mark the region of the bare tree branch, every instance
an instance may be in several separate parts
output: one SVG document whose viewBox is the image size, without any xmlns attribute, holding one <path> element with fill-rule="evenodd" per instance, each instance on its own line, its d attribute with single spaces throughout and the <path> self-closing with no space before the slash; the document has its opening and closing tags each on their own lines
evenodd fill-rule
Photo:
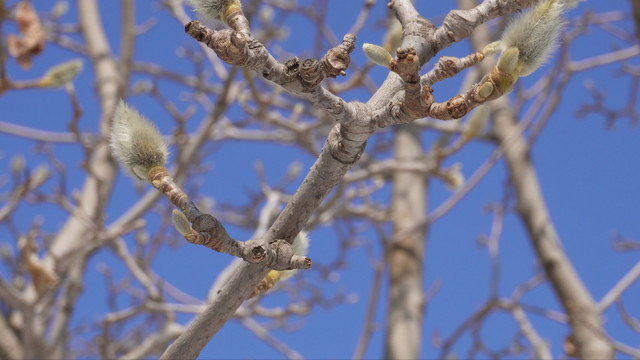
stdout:
<svg viewBox="0 0 640 360">
<path fill-rule="evenodd" d="M 397 171 L 393 176 L 393 187 L 391 209 L 391 215 L 394 226 L 389 251 L 389 295 L 387 315 L 387 330 L 385 348 L 385 357 L 394 359 L 403 358 L 419 358 L 421 349 L 423 321 L 426 303 L 423 284 L 426 226 L 416 228 L 416 224 L 423 223 L 426 215 L 426 201 L 427 185 L 423 175 L 410 172 Z M 395 136 L 395 157 L 397 161 L 414 160 L 423 156 L 422 146 L 418 137 L 418 132 L 409 124 L 397 128 Z M 399 235 L 411 228 L 409 235 Z"/>
<path fill-rule="evenodd" d="M 44 49 L 46 56 L 33 56 L 33 73 L 15 73 L 17 59 L 0 50 L 0 98 L 6 106 L 5 122 L 0 122 L 0 135 L 35 146 L 32 152 L 8 144 L 0 156 L 17 154 L 6 163 L 11 170 L 0 176 L 0 357 L 12 359 L 41 357 L 196 358 L 211 338 L 232 318 L 257 336 L 246 341 L 260 341 L 288 358 L 301 358 L 307 349 L 285 343 L 276 331 L 296 331 L 315 308 L 353 304 L 352 288 L 332 283 L 353 265 L 354 255 L 363 248 L 374 271 L 370 292 L 366 312 L 362 309 L 364 327 L 353 356 L 360 359 L 377 340 L 388 358 L 429 356 L 435 349 L 443 357 L 552 358 L 561 341 L 566 356 L 583 358 L 639 355 L 638 349 L 615 338 L 618 324 L 631 334 L 638 331 L 637 315 L 624 307 L 640 275 L 637 263 L 596 303 L 588 291 L 589 273 L 578 274 L 561 245 L 552 220 L 530 154 L 541 134 L 569 102 L 568 89 L 586 95 L 577 117 L 602 116 L 610 127 L 623 117 L 636 124 L 640 71 L 634 63 L 640 55 L 632 29 L 638 19 L 605 3 L 582 2 L 565 24 L 565 36 L 546 73 L 530 82 L 491 55 L 505 48 L 492 41 L 507 25 L 506 15 L 542 4 L 544 0 L 458 0 L 458 11 L 407 0 L 335 2 L 351 16 L 339 34 L 329 22 L 343 19 L 330 2 L 231 0 L 209 2 L 223 23 L 191 20 L 193 13 L 183 0 L 163 0 L 151 11 L 128 0 L 116 1 L 120 16 L 106 18 L 95 0 L 78 1 L 77 10 L 67 13 L 64 2 L 38 8 L 25 18 L 26 1 L 0 3 L 0 43 L 7 44 L 12 32 Z M 483 180 L 504 194 L 498 205 L 493 198 L 485 208 L 494 214 L 488 235 L 479 235 L 477 244 L 488 248 L 487 281 L 488 298 L 480 300 L 444 340 L 436 333 L 429 348 L 421 331 L 443 325 L 425 320 L 424 309 L 434 292 L 424 289 L 427 228 L 436 231 L 442 217 L 462 203 Z M 120 98 L 162 113 L 156 116 L 174 155 L 171 169 L 156 169 L 150 180 L 154 189 L 117 181 L 118 190 L 127 187 L 138 195 L 119 198 L 111 192 L 119 177 L 108 150 L 113 108 Z M 268 160 L 257 160 L 255 184 L 230 200 L 209 182 L 211 169 L 219 176 L 220 155 L 243 142 L 284 145 L 293 162 L 276 179 Z M 167 250 L 189 245 L 174 230 L 175 223 L 188 241 L 242 257 L 221 272 L 204 300 L 163 274 Z M 314 263 L 314 267 L 247 300 L 266 281 L 269 270 L 293 267 L 293 241 L 304 228 L 316 244 L 327 241 L 325 235 L 314 237 L 315 226 L 335 232 L 335 255 Z M 504 285 L 514 280 L 505 264 L 504 237 L 514 228 L 509 216 L 519 217 L 533 246 L 533 273 L 522 278 L 511 295 L 503 296 Z M 53 56 L 52 47 L 64 54 L 87 59 L 91 66 L 61 89 L 50 87 L 53 65 L 40 78 L 36 74 Z M 385 81 L 377 85 L 374 65 L 351 63 L 360 47 L 354 34 L 368 39 L 381 33 L 379 27 L 389 27 L 377 64 L 389 70 Z M 41 128 L 25 117 L 32 109 L 12 107 L 12 98 L 32 96 L 28 104 L 44 104 L 60 95 L 68 99 L 46 118 L 56 123 Z M 588 58 L 574 57 L 576 45 L 591 39 L 592 29 L 610 40 L 610 49 L 594 49 Z M 87 312 L 81 300 L 84 288 L 103 288 L 105 313 Z M 488 323 L 506 317 L 511 326 L 499 345 L 487 340 Z M 146 35 L 161 36 L 159 29 L 183 36 L 178 43 L 163 42 L 149 54 Z M 626 95 L 612 98 L 595 78 L 611 67 L 618 72 L 607 80 Z M 524 295 L 534 289 L 557 296 L 564 312 Z M 287 31 L 300 32 L 311 42 L 301 53 L 290 52 Z M 502 187 L 486 175 L 504 158 L 509 182 Z M 567 339 L 546 338 L 547 321 L 567 329 Z M 636 241 L 617 236 L 613 249 L 634 252 Z M 373 336 L 383 327 L 376 312 L 386 306 L 386 335 Z M 380 294 L 387 265 L 391 271 L 387 297 Z M 236 229 L 252 235 L 247 242 L 232 239 Z M 570 87 L 578 74 L 587 78 L 584 88 Z M 172 223 L 171 211 L 175 205 L 186 215 Z M 491 117 L 470 111 L 484 103 Z M 602 319 L 615 302 L 619 316 Z M 468 38 L 476 52 L 460 54 Z M 48 161 L 50 170 L 24 161 Z M 316 160 L 302 181 L 306 160 Z M 446 185 L 452 193 L 441 197 L 439 183 Z M 445 199 L 427 210 L 426 200 Z M 421 142 L 436 138 L 432 145 L 422 150 Z M 69 150 L 82 160 L 65 158 Z M 84 293 L 94 302 L 96 292 Z M 176 59 L 159 58 L 161 52 Z M 92 283 L 96 275 L 105 283 Z"/>
</svg>

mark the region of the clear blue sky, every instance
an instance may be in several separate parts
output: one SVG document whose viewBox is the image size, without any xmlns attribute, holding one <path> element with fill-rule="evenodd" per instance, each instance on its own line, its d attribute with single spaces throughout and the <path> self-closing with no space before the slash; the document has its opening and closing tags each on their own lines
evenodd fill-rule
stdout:
<svg viewBox="0 0 640 360">
<path fill-rule="evenodd" d="M 597 302 L 638 260 L 637 253 L 618 253 L 611 248 L 613 232 L 640 240 L 640 166 L 635 155 L 640 153 L 639 130 L 624 117 L 609 131 L 602 116 L 591 115 L 579 120 L 575 116 L 581 105 L 591 100 L 583 85 L 590 78 L 607 97 L 606 105 L 617 108 L 625 105 L 630 78 L 620 76 L 618 66 L 608 66 L 573 77 L 560 107 L 539 138 L 532 155 L 549 208 L 566 251 Z M 423 351 L 424 358 L 437 357 L 438 351 L 431 343 L 431 335 L 438 331 L 445 338 L 486 299 L 489 287 L 489 259 L 486 248 L 477 245 L 476 236 L 490 232 L 492 216 L 484 210 L 488 203 L 502 201 L 506 174 L 502 162 L 460 204 L 430 229 L 426 262 L 426 288 L 440 282 L 440 289 L 427 307 Z M 372 230 L 357 235 L 356 246 L 347 256 L 347 267 L 336 272 L 337 282 L 320 281 L 320 274 L 312 269 L 304 274 L 305 281 L 318 282 L 326 298 L 341 292 L 349 296 L 349 302 L 332 308 L 315 307 L 309 316 L 294 319 L 295 332 L 275 331 L 271 333 L 308 358 L 350 358 L 362 329 L 373 274 L 364 249 L 370 245 L 379 256 L 380 246 Z M 201 193 L 217 203 L 247 204 L 247 188 L 257 189 L 254 161 L 262 161 L 267 179 L 272 185 L 282 177 L 292 160 L 302 162 L 305 172 L 315 159 L 289 145 L 225 142 L 205 160 L 213 169 L 202 177 Z M 137 24 L 154 21 L 154 25 L 137 40 L 135 59 L 153 62 L 173 70 L 192 73 L 191 64 L 177 56 L 177 47 L 195 48 L 195 42 L 183 33 L 182 26 L 160 9 L 158 1 L 136 1 Z M 152 266 L 157 273 L 188 294 L 203 299 L 216 276 L 232 259 L 186 243 L 162 250 Z M 53 131 L 66 131 L 72 112 L 64 90 L 11 91 L 0 96 L 0 121 Z M 531 278 L 536 265 L 529 242 L 517 217 L 509 215 L 500 241 L 501 295 L 510 296 L 517 286 Z M 102 263 L 111 268 L 117 281 L 127 274 L 123 264 L 108 251 L 100 251 L 88 265 L 85 288 L 73 322 L 77 324 L 98 320 L 109 310 L 104 282 L 98 270 Z M 282 356 L 232 319 L 201 353 L 201 358 L 273 358 Z M 12 157 L 22 153 L 30 169 L 48 160 L 35 149 L 37 143 L 0 133 L 0 188 L 5 193 L 12 180 L 9 170 Z M 283 25 L 290 32 L 287 39 L 269 46 L 302 57 L 313 55 L 315 36 L 312 25 L 299 16 L 289 16 Z M 84 131 L 96 131 L 99 114 L 91 67 L 86 58 L 84 70 L 74 83 L 84 111 L 79 126 Z M 50 44 L 27 72 L 10 59 L 8 69 L 12 79 L 34 79 L 54 64 L 79 56 Z M 52 205 L 21 206 L 12 222 L 23 232 L 37 215 L 44 218 L 43 228 L 54 233 L 68 216 Z M 573 59 L 583 59 L 614 49 L 621 43 L 602 30 L 594 27 L 570 49 Z M 310 256 L 319 267 L 332 261 L 340 250 L 333 227 L 327 226 L 311 232 Z M 329 29 L 340 39 L 356 18 L 363 1 L 331 1 L 327 17 Z M 384 32 L 376 23 L 385 17 L 386 1 L 378 1 L 358 40 L 352 60 L 361 67 L 366 61 L 360 49 L 363 42 L 380 43 Z M 68 171 L 68 193 L 83 183 L 80 147 L 55 143 L 53 150 Z M 494 314 L 481 332 L 488 345 L 507 346 L 516 327 L 509 314 Z M 106 216 L 107 225 L 136 201 L 135 183 L 127 177 L 119 176 Z M 551 343 L 554 356 L 561 354 L 562 343 L 568 328 L 533 314 L 529 316 L 542 337 Z M 494 148 L 486 144 L 473 144 L 462 151 L 449 162 L 462 162 L 464 176 L 469 177 Z M 164 133 L 172 132 L 172 122 L 156 101 L 143 95 L 129 99 L 141 112 L 155 121 Z M 119 51 L 119 1 L 101 1 L 102 17 L 114 53 Z M 606 312 L 606 329 L 615 339 L 636 346 L 640 338 L 624 325 L 616 311 Z M 629 11 L 629 1 L 586 1 L 568 15 L 571 20 L 586 11 Z M 437 25 L 454 5 L 453 1 L 418 1 L 417 10 Z M 377 328 L 366 356 L 373 358 L 382 357 L 386 284 L 377 312 Z M 546 284 L 524 296 L 524 303 L 562 311 Z M 449 197 L 450 191 L 434 180 L 428 194 L 431 211 Z M 185 89 L 164 80 L 159 88 L 184 111 L 188 104 L 180 99 Z M 623 297 L 630 314 L 640 313 L 640 284 L 634 284 Z M 441 102 L 458 91 L 458 78 L 435 85 L 435 98 Z M 12 230 L 5 224 L 0 224 L 0 243 L 16 248 Z M 470 50 L 464 42 L 443 51 L 441 55 L 463 56 Z M 285 306 L 286 295 L 277 294 L 263 299 L 266 306 Z M 253 231 L 229 226 L 229 234 L 245 240 Z M 471 340 L 467 333 L 456 349 L 463 358 Z M 387 71 L 379 67 L 371 73 L 376 83 L 381 84 Z M 40 11 L 51 9 L 53 1 L 35 0 L 34 5 Z M 201 109 L 186 125 L 194 130 L 203 114 Z M 75 22 L 77 16 L 73 2 L 64 22 Z M 346 100 L 367 100 L 367 92 L 349 94 Z M 616 24 L 633 33 L 633 24 L 628 19 Z M 120 309 L 130 305 L 128 296 L 117 297 Z M 98 329 L 89 329 L 82 337 L 89 340 L 98 334 Z M 147 216 L 150 226 L 158 226 L 156 214 Z M 522 81 L 528 87 L 538 78 L 535 74 Z M 388 193 L 383 191 L 375 199 L 386 203 Z M 3 33 L 15 33 L 15 26 L 4 26 Z M 126 236 L 130 249 L 134 246 L 133 236 Z M 425 135 L 426 148 L 434 137 Z M 134 80 L 146 79 L 144 75 L 134 74 Z M 293 190 L 302 180 L 302 176 L 294 182 Z M 629 63 L 639 66 L 637 57 Z M 52 180 L 44 188 L 51 191 Z"/>
</svg>

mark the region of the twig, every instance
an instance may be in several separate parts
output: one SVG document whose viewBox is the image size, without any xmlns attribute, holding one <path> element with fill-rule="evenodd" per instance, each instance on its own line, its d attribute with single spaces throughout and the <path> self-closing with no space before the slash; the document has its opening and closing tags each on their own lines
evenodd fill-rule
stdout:
<svg viewBox="0 0 640 360">
<path fill-rule="evenodd" d="M 624 275 L 598 303 L 596 308 L 602 313 L 607 309 L 621 296 L 623 292 L 637 280 L 640 276 L 640 260 L 630 269 L 628 273 Z"/>
<path fill-rule="evenodd" d="M 70 132 L 57 132 L 47 131 L 29 127 L 23 125 L 13 124 L 8 122 L 0 121 L 0 132 L 38 141 L 58 143 L 76 143 L 77 139 L 76 135 Z M 95 142 L 95 136 L 84 132 L 81 136 L 83 142 Z"/>
<path fill-rule="evenodd" d="M 362 332 L 358 340 L 355 351 L 352 358 L 355 359 L 364 359 L 369 342 L 371 337 L 375 330 L 375 315 L 380 295 L 383 276 L 386 265 L 386 260 L 381 260 L 376 263 L 374 269 L 373 282 L 371 287 L 365 320 Z"/>
<path fill-rule="evenodd" d="M 289 359 L 303 359 L 302 355 L 293 349 L 288 346 L 284 343 L 268 333 L 270 332 L 252 318 L 244 317 L 240 321 L 245 327 L 251 331 L 254 335 L 260 339 L 265 341 L 269 345 Z"/>
<path fill-rule="evenodd" d="M 519 328 L 522 333 L 532 345 L 534 352 L 534 358 L 539 359 L 553 359 L 553 358 L 548 345 L 540 336 L 530 322 L 522 308 L 516 304 L 511 310 L 513 317 L 518 324 Z"/>
</svg>

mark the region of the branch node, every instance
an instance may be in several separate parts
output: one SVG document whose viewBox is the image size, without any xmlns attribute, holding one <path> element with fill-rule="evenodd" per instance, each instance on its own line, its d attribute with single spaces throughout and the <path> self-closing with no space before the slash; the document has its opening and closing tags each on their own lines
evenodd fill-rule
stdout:
<svg viewBox="0 0 640 360">
<path fill-rule="evenodd" d="M 354 34 L 349 33 L 344 36 L 342 43 L 336 47 L 329 49 L 321 61 L 325 76 L 334 78 L 339 75 L 343 76 L 347 74 L 345 71 L 348 67 L 350 63 L 350 53 L 354 50 L 356 37 Z"/>
<path fill-rule="evenodd" d="M 324 77 L 321 64 L 318 60 L 314 59 L 307 59 L 301 62 L 299 74 L 300 72 L 301 81 L 303 86 L 306 91 L 310 91 L 322 81 Z"/>
<path fill-rule="evenodd" d="M 454 119 L 460 118 L 467 114 L 469 110 L 469 106 L 462 95 L 457 95 L 449 100 L 446 105 L 447 111 L 450 116 Z"/>
<path fill-rule="evenodd" d="M 214 50 L 221 60 L 233 65 L 240 65 L 245 63 L 248 57 L 247 37 L 243 33 L 230 30 L 223 30 L 215 33 L 212 40 L 212 44 L 207 44 Z"/>
<path fill-rule="evenodd" d="M 397 49 L 397 59 L 392 60 L 390 64 L 390 70 L 399 74 L 405 82 L 413 83 L 420 82 L 419 71 L 420 66 L 419 59 L 417 55 L 415 47 L 412 47 Z"/>
<path fill-rule="evenodd" d="M 267 253 L 263 246 L 256 246 L 251 249 L 251 255 L 250 259 L 252 263 L 258 263 L 264 261 L 265 258 Z"/>
</svg>

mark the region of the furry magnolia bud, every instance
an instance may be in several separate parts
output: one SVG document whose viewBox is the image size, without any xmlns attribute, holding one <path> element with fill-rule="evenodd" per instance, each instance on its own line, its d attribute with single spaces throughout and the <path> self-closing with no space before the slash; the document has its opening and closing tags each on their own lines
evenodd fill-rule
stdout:
<svg viewBox="0 0 640 360">
<path fill-rule="evenodd" d="M 517 63 L 514 75 L 526 76 L 532 73 L 546 61 L 557 46 L 560 35 L 565 23 L 563 16 L 565 9 L 575 5 L 579 0 L 548 0 L 538 5 L 512 21 L 503 33 L 501 44 L 504 57 L 506 51 L 513 48 L 517 48 Z M 513 58 L 513 51 L 507 55 Z"/>
<path fill-rule="evenodd" d="M 121 99 L 114 112 L 112 131 L 110 142 L 112 153 L 127 172 L 142 180 L 147 179 L 149 170 L 154 167 L 164 165 L 168 157 L 168 148 L 160 133 L 154 124 L 139 114 L 136 110 L 131 108 Z"/>
<path fill-rule="evenodd" d="M 251 32 L 248 20 L 244 15 L 240 0 L 187 0 L 199 15 L 210 19 L 223 21 L 234 30 L 243 33 L 249 37 Z"/>
<path fill-rule="evenodd" d="M 38 84 L 43 87 L 59 87 L 64 86 L 72 81 L 82 69 L 83 61 L 80 59 L 75 59 L 54 66 L 47 71 Z"/>
<path fill-rule="evenodd" d="M 239 0 L 188 0 L 189 3 L 199 15 L 215 20 L 220 20 L 224 21 L 231 11 L 237 10 L 241 10 L 241 4 Z"/>
</svg>

